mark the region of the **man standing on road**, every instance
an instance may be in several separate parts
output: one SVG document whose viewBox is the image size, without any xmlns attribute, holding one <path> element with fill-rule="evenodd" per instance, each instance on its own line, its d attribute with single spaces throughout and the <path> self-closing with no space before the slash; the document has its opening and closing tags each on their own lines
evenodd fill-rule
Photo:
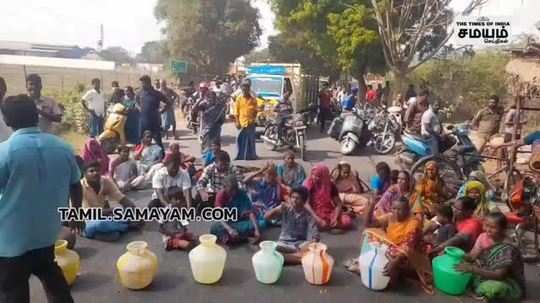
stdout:
<svg viewBox="0 0 540 303">
<path fill-rule="evenodd" d="M 438 155 L 440 151 L 440 147 L 442 132 L 442 127 L 439 119 L 436 113 L 436 105 L 428 105 L 428 109 L 422 114 L 421 123 L 421 134 L 423 138 L 427 139 L 431 139 L 431 151 L 433 155 Z"/>
<path fill-rule="evenodd" d="M 160 85 L 160 92 L 168 99 L 169 103 L 165 110 L 162 114 L 162 123 L 163 129 L 165 133 L 166 138 L 168 139 L 168 131 L 172 126 L 172 132 L 174 140 L 178 140 L 176 130 L 175 107 L 179 97 L 177 93 L 172 89 L 168 87 L 166 80 L 161 80 Z"/>
<path fill-rule="evenodd" d="M 41 95 L 42 87 L 42 81 L 41 77 L 37 74 L 29 74 L 26 80 L 28 94 L 32 99 L 35 103 L 38 111 L 39 117 L 39 128 L 44 132 L 53 134 L 57 134 L 54 123 L 59 123 L 62 121 L 63 111 L 61 107 L 52 98 L 46 97 Z"/>
<path fill-rule="evenodd" d="M 497 134 L 500 128 L 500 123 L 502 119 L 503 113 L 499 106 L 499 96 L 494 95 L 489 98 L 487 107 L 484 108 L 478 112 L 472 121 L 472 127 L 476 132 L 471 136 L 476 147 L 479 152 L 481 153 L 485 145 L 490 139 L 493 135 Z"/>
<path fill-rule="evenodd" d="M 153 88 L 151 78 L 147 75 L 145 75 L 140 78 L 141 88 L 137 95 L 137 102 L 141 109 L 141 136 L 146 130 L 150 131 L 155 142 L 161 147 L 163 152 L 165 150 L 162 141 L 161 126 L 160 107 L 160 103 L 164 103 L 166 107 L 170 103 L 163 94 Z"/>
<path fill-rule="evenodd" d="M 91 81 L 93 88 L 87 91 L 83 96 L 81 102 L 83 108 L 89 115 L 89 125 L 90 137 L 94 138 L 98 136 L 103 132 L 105 111 L 105 98 L 101 90 L 101 84 L 99 79 L 96 78 Z"/>
<path fill-rule="evenodd" d="M 422 117 L 424 113 L 429 107 L 428 98 L 429 92 L 426 90 L 420 93 L 414 102 L 411 102 L 408 106 L 404 119 L 407 132 L 414 135 L 419 136 L 421 135 Z"/>
<path fill-rule="evenodd" d="M 82 190 L 80 182 L 80 171 L 71 148 L 58 137 L 41 132 L 37 126 L 39 112 L 33 100 L 24 94 L 14 97 L 10 97 L 1 105 L 1 110 L 6 120 L 7 125 L 15 131 L 8 140 L 0 144 L 0 229 L 0 303 L 29 303 L 29 278 L 33 273 L 41 280 L 49 302 L 73 302 L 68 285 L 60 268 L 55 261 L 54 245 L 61 228 L 58 207 L 68 207 L 68 200 L 71 195 L 72 208 L 81 208 Z M 81 222 L 70 222 L 71 232 L 79 232 L 85 224 Z"/>
<path fill-rule="evenodd" d="M 325 125 L 326 121 L 332 119 L 332 113 L 331 109 L 332 105 L 332 94 L 329 88 L 327 83 L 324 83 L 321 91 L 319 94 L 319 108 L 318 121 L 320 125 L 320 132 L 323 133 L 325 129 Z"/>
<path fill-rule="evenodd" d="M 256 147 L 256 119 L 258 111 L 258 107 L 257 100 L 251 94 L 251 90 L 250 83 L 244 80 L 241 85 L 243 95 L 238 97 L 236 101 L 235 110 L 236 127 L 239 131 L 237 139 L 237 144 L 238 152 L 236 160 L 257 160 Z"/>
</svg>

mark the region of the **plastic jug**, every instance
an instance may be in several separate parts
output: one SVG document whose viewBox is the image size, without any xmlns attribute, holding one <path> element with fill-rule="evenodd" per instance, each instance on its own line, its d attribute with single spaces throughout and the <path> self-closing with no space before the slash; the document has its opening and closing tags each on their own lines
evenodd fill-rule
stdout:
<svg viewBox="0 0 540 303">
<path fill-rule="evenodd" d="M 68 285 L 72 285 L 76 279 L 79 273 L 80 269 L 80 258 L 78 254 L 74 251 L 67 248 L 68 242 L 65 240 L 59 240 L 55 242 L 54 254 L 55 252 L 55 260 L 59 267 L 61 268 Z"/>
<path fill-rule="evenodd" d="M 205 284 L 213 284 L 217 282 L 221 279 L 224 270 L 226 259 L 226 251 L 220 246 L 216 244 L 217 237 L 214 235 L 206 234 L 199 237 L 200 244 L 189 253 L 189 259 L 193 277 L 198 283 Z"/>
<path fill-rule="evenodd" d="M 457 272 L 454 267 L 462 261 L 465 254 L 464 250 L 454 247 L 446 247 L 444 255 L 434 258 L 432 262 L 433 267 L 434 281 L 435 287 L 444 293 L 451 295 L 458 296 L 464 294 L 473 274 Z"/>
<path fill-rule="evenodd" d="M 326 253 L 327 247 L 324 243 L 312 243 L 308 246 L 309 250 L 302 258 L 302 264 L 306 280 L 310 283 L 316 285 L 322 285 L 328 283 L 330 279 L 334 263 L 334 259 Z"/>
<path fill-rule="evenodd" d="M 361 275 L 361 280 L 364 286 L 372 290 L 383 290 L 389 285 L 390 277 L 383 274 L 385 266 L 387 265 L 389 261 L 386 256 L 388 246 L 383 244 L 368 243 L 366 249 L 363 249 L 361 254 L 359 257 L 359 264 Z"/>
<path fill-rule="evenodd" d="M 145 288 L 151 284 L 157 272 L 158 266 L 158 261 L 156 255 L 147 248 L 147 243 L 143 241 L 135 241 L 130 243 L 126 246 L 127 252 L 121 256 L 119 258 L 117 262 L 117 270 L 120 283 L 127 288 L 136 290 Z"/>
<path fill-rule="evenodd" d="M 259 244 L 261 250 L 256 253 L 252 258 L 252 262 L 256 276 L 256 279 L 260 282 L 266 284 L 272 284 L 276 282 L 279 278 L 281 274 L 283 268 L 284 262 L 284 257 L 280 253 L 276 251 L 277 243 L 272 241 L 264 241 Z"/>
</svg>

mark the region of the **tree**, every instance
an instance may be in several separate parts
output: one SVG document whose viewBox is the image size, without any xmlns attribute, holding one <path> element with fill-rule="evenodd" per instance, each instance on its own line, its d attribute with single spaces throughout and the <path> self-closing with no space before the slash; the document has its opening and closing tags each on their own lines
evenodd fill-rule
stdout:
<svg viewBox="0 0 540 303">
<path fill-rule="evenodd" d="M 225 72 L 230 64 L 237 58 L 248 53 L 258 45 L 259 38 L 262 32 L 258 21 L 258 10 L 252 6 L 248 0 L 224 0 L 220 1 L 206 0 L 159 0 L 155 10 L 155 14 L 158 20 L 165 22 L 164 32 L 167 36 L 167 47 L 172 58 L 185 59 L 195 66 L 200 74 L 221 74 Z"/>
<path fill-rule="evenodd" d="M 103 59 L 116 62 L 118 64 L 130 64 L 134 62 L 134 59 L 132 58 L 127 50 L 121 47 L 117 46 L 113 46 L 106 49 L 102 50 L 99 54 Z"/>
<path fill-rule="evenodd" d="M 337 46 L 338 62 L 343 71 L 347 72 L 354 76 L 358 80 L 363 92 L 366 91 L 364 76 L 367 72 L 375 72 L 384 73 L 385 67 L 385 63 L 377 30 L 377 24 L 371 16 L 372 12 L 366 5 L 368 1 L 356 1 L 361 2 L 350 6 L 341 13 L 333 13 L 329 14 L 328 34 L 332 37 Z M 364 94 L 359 94 L 362 99 Z"/>
<path fill-rule="evenodd" d="M 294 57 L 305 66 L 314 65 L 316 72 L 325 75 L 337 75 L 341 72 L 351 73 L 359 82 L 361 86 L 365 89 L 364 76 L 369 71 L 378 72 L 384 70 L 384 61 L 377 30 L 377 24 L 371 16 L 368 6 L 370 0 L 272 0 L 273 8 L 277 16 L 276 21 L 278 28 L 282 32 L 276 42 L 280 42 L 283 47 L 273 46 L 271 40 L 270 49 L 272 53 L 278 50 L 284 52 L 281 56 L 290 56 Z"/>
<path fill-rule="evenodd" d="M 449 6 L 452 0 L 370 0 L 374 11 L 383 48 L 383 52 L 387 65 L 395 75 L 398 92 L 403 90 L 405 77 L 412 71 L 435 55 L 446 43 L 454 32 L 448 30 L 454 15 Z M 477 7 L 484 4 L 489 0 L 470 0 L 469 4 L 463 13 L 467 14 L 471 12 Z"/>
<path fill-rule="evenodd" d="M 150 41 L 145 43 L 143 47 L 141 48 L 141 52 L 136 56 L 137 62 L 152 63 L 161 64 L 166 62 L 168 57 L 168 51 L 166 45 L 163 41 Z"/>
</svg>

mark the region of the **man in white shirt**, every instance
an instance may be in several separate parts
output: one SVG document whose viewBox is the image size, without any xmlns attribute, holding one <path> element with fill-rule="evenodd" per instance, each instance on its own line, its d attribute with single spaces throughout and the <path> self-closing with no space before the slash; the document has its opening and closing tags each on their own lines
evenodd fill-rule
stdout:
<svg viewBox="0 0 540 303">
<path fill-rule="evenodd" d="M 439 119 L 434 110 L 433 106 L 429 106 L 429 107 L 423 114 L 421 120 L 421 134 L 423 138 L 427 139 L 431 139 L 432 144 L 431 145 L 431 151 L 433 155 L 437 155 L 440 151 L 439 150 L 441 139 L 441 124 Z"/>
<path fill-rule="evenodd" d="M 36 104 L 38 110 L 39 116 L 39 120 L 38 125 L 42 132 L 57 134 L 55 123 L 61 123 L 64 111 L 57 103 L 56 101 L 51 98 L 47 97 L 41 95 L 42 87 L 42 81 L 41 77 L 37 74 L 31 74 L 27 76 L 26 82 L 28 95 L 33 99 Z"/>
<path fill-rule="evenodd" d="M 100 89 L 100 80 L 96 78 L 91 81 L 93 88 L 89 90 L 83 95 L 81 103 L 83 108 L 89 115 L 89 123 L 90 137 L 94 138 L 100 135 L 103 131 L 105 112 L 105 98 L 103 94 Z"/>
<path fill-rule="evenodd" d="M 177 157 L 172 157 L 164 162 L 164 167 L 157 171 L 153 177 L 152 184 L 154 191 L 149 207 L 163 207 L 170 204 L 182 204 L 184 201 L 187 207 L 191 207 L 191 189 L 192 185 L 190 175 L 184 170 L 180 169 L 181 159 Z"/>
</svg>

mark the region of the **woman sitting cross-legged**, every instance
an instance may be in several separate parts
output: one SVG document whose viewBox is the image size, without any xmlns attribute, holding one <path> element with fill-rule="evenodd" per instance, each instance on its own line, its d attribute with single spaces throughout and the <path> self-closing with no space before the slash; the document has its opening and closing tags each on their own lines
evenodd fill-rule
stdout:
<svg viewBox="0 0 540 303">
<path fill-rule="evenodd" d="M 415 185 L 415 189 L 410 201 L 413 206 L 413 212 L 420 217 L 424 217 L 430 220 L 434 215 L 436 207 L 447 200 L 448 195 L 445 191 L 443 180 L 440 178 L 438 164 L 434 161 L 429 161 L 425 166 L 424 175 L 420 181 Z"/>
<path fill-rule="evenodd" d="M 446 241 L 433 248 L 432 253 L 437 254 L 443 251 L 445 247 L 451 246 L 458 247 L 467 252 L 470 251 L 479 235 L 482 233 L 482 224 L 481 220 L 473 216 L 475 208 L 475 201 L 467 197 L 461 199 L 457 199 L 452 206 L 453 210 L 454 222 L 457 232 L 456 234 Z"/>
<path fill-rule="evenodd" d="M 312 211 L 317 222 L 321 230 L 347 230 L 352 228 L 353 224 L 351 216 L 349 214 L 343 213 L 342 204 L 338 191 L 335 185 L 332 181 L 328 167 L 323 164 L 316 164 L 311 171 L 310 177 L 305 181 L 304 185 L 308 190 L 310 195 L 309 202 L 309 207 Z"/>
<path fill-rule="evenodd" d="M 118 203 L 124 208 L 134 208 L 135 204 L 122 193 L 111 179 L 100 175 L 100 163 L 96 161 L 86 164 L 84 171 L 84 177 L 81 181 L 83 189 L 83 200 L 82 207 L 86 209 L 89 208 L 103 208 L 102 214 L 105 216 L 111 215 L 113 210 L 109 205 L 108 200 L 114 201 Z M 141 226 L 141 222 L 128 222 L 106 221 L 97 220 L 99 221 L 87 221 L 83 235 L 88 238 L 93 238 L 104 241 L 114 241 L 118 239 L 122 233 L 126 232 L 130 227 L 137 228 Z"/>
<path fill-rule="evenodd" d="M 263 216 L 267 212 L 274 208 L 278 207 L 286 198 L 287 190 L 278 180 L 276 170 L 274 164 L 269 163 L 261 169 L 249 176 L 244 181 L 244 183 L 250 191 L 250 195 L 254 208 Z"/>
<path fill-rule="evenodd" d="M 281 183 L 291 188 L 301 186 L 306 178 L 306 174 L 304 168 L 300 164 L 295 161 L 295 155 L 294 151 L 287 151 L 284 155 L 284 162 L 276 166 L 277 173 Z"/>
<path fill-rule="evenodd" d="M 476 217 L 482 218 L 487 215 L 490 211 L 489 206 L 486 195 L 486 188 L 482 182 L 473 180 L 468 182 L 464 185 L 463 197 L 469 197 L 475 201 L 476 208 L 474 214 Z"/>
<path fill-rule="evenodd" d="M 408 199 L 404 197 L 393 201 L 391 213 L 374 219 L 372 214 L 374 210 L 375 204 L 371 202 L 366 215 L 365 220 L 367 228 L 381 228 L 379 229 L 368 229 L 366 233 L 380 241 L 389 245 L 388 257 L 389 261 L 385 268 L 385 274 L 391 277 L 391 282 L 396 283 L 399 275 L 407 271 L 414 270 L 418 277 L 424 290 L 428 293 L 433 293 L 431 262 L 421 242 L 422 234 L 422 223 L 411 211 Z"/>
<path fill-rule="evenodd" d="M 248 240 L 252 244 L 259 243 L 261 236 L 260 230 L 265 227 L 265 220 L 261 217 L 257 217 L 257 213 L 254 208 L 248 196 L 245 191 L 239 189 L 236 176 L 227 176 L 223 181 L 223 189 L 217 195 L 215 201 L 215 206 L 221 208 L 232 210 L 236 210 L 237 214 L 237 218 L 219 222 L 213 223 L 210 229 L 210 233 L 216 235 L 218 239 L 221 243 L 230 245 L 244 242 Z"/>
<path fill-rule="evenodd" d="M 411 191 L 411 180 L 410 175 L 407 171 L 403 170 L 398 172 L 397 183 L 388 188 L 379 200 L 376 205 L 374 214 L 376 217 L 391 213 L 393 204 L 393 202 L 403 197 L 409 198 Z"/>
<path fill-rule="evenodd" d="M 86 165 L 87 164 L 96 161 L 100 164 L 99 171 L 102 176 L 108 174 L 109 170 L 110 161 L 107 150 L 105 150 L 99 139 L 93 138 L 89 138 L 85 144 L 82 151 L 81 157 Z"/>
<path fill-rule="evenodd" d="M 306 188 L 302 187 L 297 187 L 292 189 L 288 202 L 284 202 L 279 206 L 266 213 L 265 217 L 266 221 L 281 220 L 281 233 L 279 237 L 277 250 L 283 254 L 285 259 L 286 264 L 294 265 L 301 263 L 301 259 L 309 243 L 319 241 L 319 233 L 317 225 L 312 215 L 306 208 L 306 203 L 309 194 Z"/>
<path fill-rule="evenodd" d="M 164 152 L 161 147 L 153 142 L 152 133 L 151 131 L 145 130 L 142 135 L 141 144 L 135 146 L 134 153 L 134 158 L 137 162 L 138 171 L 140 176 L 144 176 L 144 183 L 149 184 L 152 182 L 153 174 L 158 170 L 163 167 L 161 162 L 164 156 Z"/>
<path fill-rule="evenodd" d="M 456 266 L 457 271 L 472 273 L 474 277 L 473 282 L 473 289 L 476 295 L 481 299 L 487 302 L 517 302 L 524 298 L 526 293 L 524 271 L 524 266 L 520 251 L 514 246 L 505 242 L 505 233 L 508 222 L 503 213 L 495 212 L 487 215 L 484 222 L 484 228 L 485 232 L 480 235 L 470 253 L 465 258 L 466 261 Z"/>
<path fill-rule="evenodd" d="M 363 214 L 363 213 L 369 202 L 369 197 L 365 194 L 369 189 L 360 179 L 357 172 L 352 170 L 351 165 L 347 162 L 341 161 L 332 172 L 332 178 L 338 190 L 340 198 L 346 208 L 355 214 Z"/>
</svg>

